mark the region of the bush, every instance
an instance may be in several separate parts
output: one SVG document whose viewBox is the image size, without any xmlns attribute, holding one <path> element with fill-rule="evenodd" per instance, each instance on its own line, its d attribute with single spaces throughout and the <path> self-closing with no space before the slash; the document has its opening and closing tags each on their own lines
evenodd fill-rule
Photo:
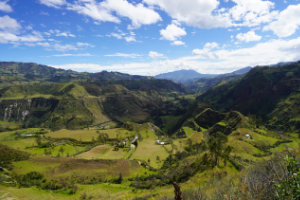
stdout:
<svg viewBox="0 0 300 200">
<path fill-rule="evenodd" d="M 288 199 L 291 200 L 295 200 L 300 199 L 300 163 L 292 157 L 288 156 L 285 159 L 286 164 L 287 168 L 287 176 L 278 183 L 280 184 L 275 185 L 276 189 L 276 197 L 280 200 L 284 200 Z"/>
</svg>

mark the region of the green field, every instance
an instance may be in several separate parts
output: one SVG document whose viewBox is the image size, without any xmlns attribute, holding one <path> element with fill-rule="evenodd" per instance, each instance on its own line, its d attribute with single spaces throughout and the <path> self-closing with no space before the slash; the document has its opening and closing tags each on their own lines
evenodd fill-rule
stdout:
<svg viewBox="0 0 300 200">
<path fill-rule="evenodd" d="M 76 185 L 76 194 L 68 194 L 67 190 L 47 191 L 35 186 L 19 188 L 0 184 L 0 199 L 81 199 L 86 196 L 92 199 L 133 199 L 137 197 L 144 199 L 174 198 L 172 185 L 153 186 L 152 190 L 136 188 L 130 185 L 139 177 L 156 176 L 162 173 L 173 173 L 169 171 L 161 171 L 161 168 L 168 157 L 184 151 L 191 146 L 207 142 L 208 131 L 198 132 L 188 127 L 183 127 L 186 137 L 182 138 L 169 137 L 165 135 L 158 135 L 151 124 L 131 124 L 131 129 L 119 128 L 104 130 L 90 130 L 86 129 L 80 130 L 63 130 L 51 132 L 47 130 L 41 136 L 41 146 L 37 146 L 37 137 L 42 129 L 25 129 L 0 133 L 0 143 L 30 153 L 31 157 L 27 160 L 13 162 L 9 176 L 24 176 L 34 171 L 43 175 L 46 180 L 63 181 L 68 181 Z M 299 149 L 300 140 L 294 132 L 281 136 L 274 132 L 263 129 L 238 128 L 229 135 L 227 145 L 233 147 L 229 157 L 237 160 L 238 164 L 244 167 L 250 167 L 251 163 L 260 162 L 271 158 L 273 153 L 284 151 L 288 149 Z M 188 191 L 201 185 L 205 189 L 207 194 L 213 195 L 215 191 L 213 183 L 219 184 L 214 177 L 224 177 L 220 180 L 237 180 L 245 172 L 237 170 L 229 161 L 226 166 L 221 165 L 212 169 L 197 172 L 186 181 L 181 183 L 182 190 Z M 173 165 L 177 171 L 188 167 L 197 160 L 201 160 L 206 151 L 198 154 L 192 154 L 178 161 L 178 165 Z M 130 141 L 135 135 L 139 137 L 137 141 L 138 145 L 133 149 L 130 145 Z M 107 135 L 108 139 L 105 144 L 97 141 L 98 135 Z M 155 144 L 157 139 L 171 143 L 164 145 Z M 126 139 L 128 141 L 123 148 L 117 145 Z M 122 184 L 116 184 L 120 174 L 122 175 Z M 19 137 L 25 134 L 34 134 L 30 137 Z M 245 134 L 251 134 L 251 139 L 247 138 Z M 44 147 L 43 143 L 52 145 Z"/>
</svg>

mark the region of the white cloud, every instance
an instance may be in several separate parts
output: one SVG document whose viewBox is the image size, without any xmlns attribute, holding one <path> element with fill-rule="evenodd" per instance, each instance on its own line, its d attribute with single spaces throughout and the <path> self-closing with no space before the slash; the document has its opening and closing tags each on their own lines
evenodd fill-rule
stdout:
<svg viewBox="0 0 300 200">
<path fill-rule="evenodd" d="M 17 45 L 21 43 L 28 42 L 38 42 L 44 40 L 42 36 L 37 32 L 32 33 L 34 34 L 22 35 L 18 35 L 14 33 L 10 32 L 2 31 L 0 31 L 0 43 L 10 43 L 17 44 Z"/>
<path fill-rule="evenodd" d="M 182 38 L 181 37 L 186 35 L 187 34 L 184 28 L 181 28 L 179 23 L 175 20 L 173 20 L 171 24 L 166 27 L 166 29 L 164 29 L 160 30 L 160 35 L 163 37 L 160 39 L 170 40 L 168 41 L 173 41 L 172 44 L 175 45 L 183 45 L 184 43 L 178 39 Z"/>
<path fill-rule="evenodd" d="M 66 4 L 67 3 L 66 0 L 40 0 L 40 3 L 50 7 L 58 8 Z"/>
<path fill-rule="evenodd" d="M 62 52 L 76 50 L 79 49 L 73 45 L 69 44 L 59 44 L 57 43 L 52 46 L 56 51 L 62 51 Z"/>
<path fill-rule="evenodd" d="M 7 31 L 9 31 L 10 32 L 19 30 L 21 27 L 21 25 L 14 19 L 6 15 L 7 16 L 0 17 L 0 31 L 1 29 Z"/>
<path fill-rule="evenodd" d="M 94 45 L 87 43 L 82 42 L 78 42 L 75 44 L 79 47 L 94 47 Z"/>
<path fill-rule="evenodd" d="M 112 14 L 110 10 L 104 7 L 103 4 L 105 2 L 99 2 L 99 3 L 94 0 L 78 0 L 73 4 L 68 4 L 68 5 L 67 9 L 75 11 L 80 14 L 88 16 L 97 21 L 109 22 L 120 23 L 120 20 Z"/>
<path fill-rule="evenodd" d="M 72 38 L 77 37 L 73 34 L 68 32 L 63 32 L 57 29 L 53 30 L 54 29 L 50 29 L 49 32 L 44 33 L 49 36 L 52 35 L 56 36 L 57 37 L 74 37 Z"/>
<path fill-rule="evenodd" d="M 83 54 L 60 54 L 52 55 L 55 57 L 88 57 L 93 56 L 89 53 L 85 53 Z"/>
<path fill-rule="evenodd" d="M 136 40 L 134 36 L 130 35 L 130 36 L 125 37 L 125 41 L 128 42 L 136 42 Z"/>
<path fill-rule="evenodd" d="M 21 34 L 19 33 L 22 26 L 14 19 L 8 16 L 2 16 L 4 17 L 0 17 L 0 43 L 4 43 L 5 44 L 10 43 L 16 45 L 25 44 L 23 45 L 31 46 L 40 45 L 38 44 L 33 44 L 36 42 L 40 42 L 44 40 L 43 36 L 38 32 L 36 31 L 31 31 L 31 33 L 27 34 Z"/>
<path fill-rule="evenodd" d="M 153 24 L 161 20 L 161 18 L 159 14 L 153 10 L 144 6 L 142 3 L 137 3 L 139 4 L 134 5 L 130 3 L 126 0 L 107 0 L 103 2 L 102 6 L 107 9 L 111 11 L 115 12 L 120 16 L 129 18 L 132 22 L 132 26 L 133 28 L 137 28 L 141 26 L 142 25 L 146 25 Z"/>
<path fill-rule="evenodd" d="M 275 6 L 274 2 L 266 0 L 232 0 L 236 5 L 229 10 L 229 13 L 233 21 L 240 25 L 247 26 L 256 26 L 262 23 L 267 23 L 271 21 L 277 16 L 278 12 L 276 11 L 271 11 L 274 7 Z"/>
<path fill-rule="evenodd" d="M 130 33 L 125 33 L 121 31 L 118 32 L 120 33 L 112 33 L 105 36 L 109 37 L 113 37 L 119 39 L 123 39 L 127 42 L 136 42 L 135 33 L 131 31 Z"/>
<path fill-rule="evenodd" d="M 146 25 L 153 24 L 161 20 L 161 18 L 159 14 L 150 8 L 146 7 L 142 3 L 134 4 L 130 3 L 126 0 L 107 0 L 100 2 L 93 0 L 77 0 L 74 4 L 68 3 L 68 10 L 73 10 L 80 14 L 88 16 L 97 21 L 101 22 L 110 22 L 119 23 L 122 21 L 116 16 L 125 17 L 131 20 L 132 24 L 129 28 L 138 28 L 142 25 Z M 113 15 L 116 14 L 117 16 Z"/>
<path fill-rule="evenodd" d="M 246 33 L 240 33 L 236 35 L 236 37 L 239 41 L 246 42 L 257 41 L 261 40 L 262 37 L 259 35 L 257 35 L 254 31 L 250 31 Z"/>
<path fill-rule="evenodd" d="M 175 41 L 174 41 L 170 44 L 177 46 L 185 45 L 185 43 L 181 41 L 177 40 Z"/>
<path fill-rule="evenodd" d="M 277 20 L 269 24 L 268 26 L 264 27 L 264 30 L 270 30 L 274 32 L 278 37 L 287 37 L 293 35 L 299 27 L 300 25 L 300 4 L 296 5 L 290 5 L 284 10 L 280 13 Z"/>
<path fill-rule="evenodd" d="M 154 58 L 159 58 L 165 56 L 162 54 L 154 51 L 150 51 L 148 54 L 149 57 Z"/>
<path fill-rule="evenodd" d="M 123 35 L 120 33 L 112 33 L 107 36 L 110 36 L 114 37 L 118 39 L 123 39 Z"/>
<path fill-rule="evenodd" d="M 3 0 L 5 1 L 1 1 L 0 4 L 0 11 L 7 12 L 12 12 L 13 10 L 10 5 L 7 4 L 8 0 Z"/>
<path fill-rule="evenodd" d="M 270 40 L 266 42 L 260 43 L 248 48 L 236 49 L 235 50 L 221 49 L 210 50 L 206 49 L 210 53 L 216 55 L 209 58 L 205 57 L 199 53 L 199 51 L 193 51 L 194 55 L 176 59 L 156 60 L 148 63 L 138 62 L 134 62 L 126 64 L 105 65 L 91 64 L 75 64 L 56 66 L 61 68 L 88 71 L 94 71 L 109 70 L 118 71 L 126 73 L 146 75 L 155 75 L 160 73 L 182 69 L 193 69 L 201 73 L 208 73 L 215 74 L 231 72 L 240 68 L 247 66 L 265 65 L 274 64 L 279 62 L 283 62 L 300 60 L 300 37 L 295 39 L 285 40 L 277 39 L 279 40 Z"/>
<path fill-rule="evenodd" d="M 232 25 L 228 17 L 222 14 L 217 12 L 216 8 L 217 9 L 219 5 L 219 0 L 172 0 L 172 2 L 169 0 L 142 0 L 149 5 L 157 6 L 162 10 L 169 14 L 172 18 L 191 26 L 202 28 L 226 27 Z"/>
<path fill-rule="evenodd" d="M 143 56 L 139 54 L 132 54 L 120 53 L 116 53 L 114 54 L 105 55 L 105 56 L 110 57 L 120 57 L 131 58 L 135 58 Z"/>
<path fill-rule="evenodd" d="M 214 42 L 208 42 L 204 45 L 204 49 L 214 49 L 218 47 L 219 46 L 218 43 Z"/>
<path fill-rule="evenodd" d="M 193 55 L 196 55 L 202 57 L 200 58 L 211 59 L 216 59 L 218 58 L 217 54 L 211 51 L 211 50 L 215 49 L 219 47 L 218 43 L 214 42 L 208 42 L 204 45 L 203 49 L 194 49 L 192 52 Z"/>
<path fill-rule="evenodd" d="M 272 11 L 276 5 L 272 1 L 266 0 L 232 0 L 233 6 L 230 8 L 219 8 L 220 0 L 172 0 L 172 4 L 169 0 L 142 0 L 146 3 L 162 10 L 166 12 L 170 16 L 175 19 L 190 26 L 201 28 L 218 28 L 223 27 L 223 28 L 235 26 L 257 26 L 263 23 L 269 23 L 278 15 L 278 11 Z"/>
<path fill-rule="evenodd" d="M 35 43 L 39 46 L 46 47 L 50 47 L 50 44 L 47 42 L 37 42 L 39 43 Z"/>
</svg>

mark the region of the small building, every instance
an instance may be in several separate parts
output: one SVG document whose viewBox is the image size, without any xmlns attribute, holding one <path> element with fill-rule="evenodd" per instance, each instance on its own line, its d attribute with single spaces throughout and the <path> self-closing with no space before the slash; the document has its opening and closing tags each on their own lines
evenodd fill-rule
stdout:
<svg viewBox="0 0 300 200">
<path fill-rule="evenodd" d="M 245 137 L 248 139 L 252 139 L 251 135 L 250 134 L 246 134 Z"/>
</svg>

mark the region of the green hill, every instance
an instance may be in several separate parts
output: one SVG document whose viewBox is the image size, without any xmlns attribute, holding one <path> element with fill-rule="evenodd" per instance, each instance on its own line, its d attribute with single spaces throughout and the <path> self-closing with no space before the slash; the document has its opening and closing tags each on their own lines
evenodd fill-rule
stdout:
<svg viewBox="0 0 300 200">
<path fill-rule="evenodd" d="M 199 96 L 197 100 L 211 105 L 218 110 L 225 111 L 235 110 L 239 111 L 245 115 L 254 115 L 258 118 L 260 118 L 264 121 L 269 121 L 270 125 L 279 125 L 276 127 L 293 128 L 299 127 L 299 120 L 300 112 L 298 102 L 299 102 L 300 80 L 300 63 L 298 62 L 276 67 L 256 67 L 249 72 L 242 78 L 229 83 L 218 86 L 209 90 L 205 93 Z"/>
<path fill-rule="evenodd" d="M 172 105 L 173 110 L 180 106 L 177 102 L 172 102 L 174 98 L 173 94 L 184 94 L 186 90 L 182 86 L 167 80 L 158 80 L 150 77 L 138 76 L 133 76 L 116 72 L 80 73 L 69 70 L 63 70 L 31 63 L 0 63 L 0 120 L 6 123 L 0 128 L 11 129 L 6 124 L 13 122 L 25 127 L 46 127 L 54 129 L 69 128 L 69 129 L 80 128 L 97 125 L 111 121 L 118 123 L 123 123 L 127 121 L 142 122 L 152 121 L 159 122 L 162 114 L 160 110 L 165 104 Z M 180 113 L 185 110 L 181 105 Z M 10 124 L 15 127 L 14 123 Z"/>
</svg>

